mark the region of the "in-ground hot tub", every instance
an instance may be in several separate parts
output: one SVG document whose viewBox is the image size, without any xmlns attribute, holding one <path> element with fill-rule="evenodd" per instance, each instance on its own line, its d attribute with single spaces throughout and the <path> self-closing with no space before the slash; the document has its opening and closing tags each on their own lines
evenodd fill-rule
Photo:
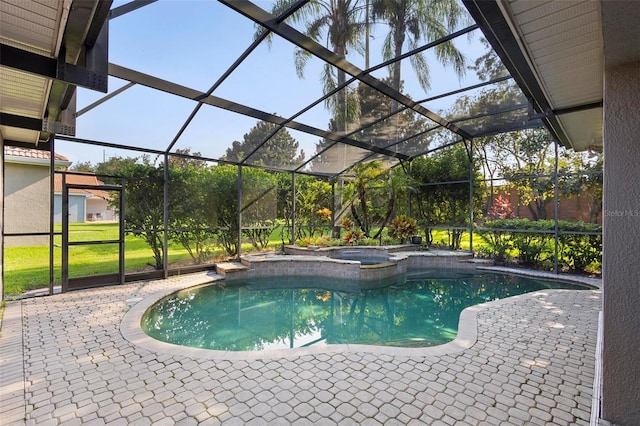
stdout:
<svg viewBox="0 0 640 426">
<path fill-rule="evenodd" d="M 472 253 L 437 250 L 421 251 L 406 251 L 409 246 L 389 246 L 315 247 L 285 246 L 285 254 L 264 253 L 242 256 L 241 263 L 217 264 L 216 271 L 228 280 L 262 277 L 283 276 L 324 276 L 363 280 L 376 280 L 404 274 L 408 268 L 436 268 L 475 269 L 477 265 Z"/>
<path fill-rule="evenodd" d="M 356 261 L 365 266 L 374 265 L 379 265 L 387 263 L 397 263 L 392 261 L 390 255 L 379 251 L 370 251 L 358 249 L 351 249 L 343 248 L 345 249 L 333 251 L 328 257 L 335 259 L 352 261 Z"/>
</svg>

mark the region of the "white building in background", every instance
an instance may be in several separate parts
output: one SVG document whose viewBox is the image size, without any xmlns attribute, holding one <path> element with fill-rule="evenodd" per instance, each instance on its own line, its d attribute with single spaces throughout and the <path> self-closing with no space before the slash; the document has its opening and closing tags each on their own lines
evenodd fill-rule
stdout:
<svg viewBox="0 0 640 426">
<path fill-rule="evenodd" d="M 110 206 L 111 194 L 107 191 L 96 189 L 81 189 L 69 188 L 69 223 L 101 221 L 114 221 L 118 219 L 116 211 Z M 54 182 L 54 223 L 62 223 L 62 175 L 56 174 Z M 65 179 L 67 184 L 73 184 L 97 186 L 104 185 L 93 173 L 84 173 L 80 174 L 66 175 Z"/>
</svg>

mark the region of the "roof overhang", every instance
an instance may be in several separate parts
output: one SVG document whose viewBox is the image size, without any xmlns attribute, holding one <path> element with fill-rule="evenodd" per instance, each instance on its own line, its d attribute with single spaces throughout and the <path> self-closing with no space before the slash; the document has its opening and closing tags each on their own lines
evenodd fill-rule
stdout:
<svg viewBox="0 0 640 426">
<path fill-rule="evenodd" d="M 5 155 L 5 163 L 21 164 L 48 167 L 50 166 L 50 159 L 40 158 L 21 157 L 19 156 Z M 69 161 L 65 161 L 56 159 L 55 162 L 55 167 L 68 167 L 73 163 Z"/>
<path fill-rule="evenodd" d="M 35 144 L 47 142 L 53 133 L 75 135 L 75 95 L 76 85 L 107 92 L 108 36 L 107 18 L 112 1 L 88 0 L 65 0 L 45 2 L 0 0 L 0 134 L 7 145 L 13 142 Z"/>
<path fill-rule="evenodd" d="M 540 118 L 555 138 L 564 145 L 579 151 L 589 149 L 602 149 L 602 112 L 604 59 L 602 33 L 601 2 L 591 0 L 575 0 L 540 2 L 534 1 L 500 0 L 494 1 L 480 0 L 462 0 L 513 77 L 530 101 L 530 119 Z"/>
</svg>

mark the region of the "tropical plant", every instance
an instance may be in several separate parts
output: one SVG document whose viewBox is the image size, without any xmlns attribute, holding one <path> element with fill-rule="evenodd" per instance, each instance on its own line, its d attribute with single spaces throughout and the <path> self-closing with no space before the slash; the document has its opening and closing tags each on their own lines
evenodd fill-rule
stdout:
<svg viewBox="0 0 640 426">
<path fill-rule="evenodd" d="M 311 0 L 308 4 L 301 8 L 288 19 L 295 23 L 303 22 L 306 26 L 306 35 L 317 42 L 330 45 L 333 52 L 342 59 L 346 59 L 349 49 L 362 50 L 362 41 L 364 26 L 361 20 L 363 8 L 360 0 Z M 335 97 L 331 96 L 325 102 L 326 106 L 332 111 L 336 126 L 336 131 L 341 132 L 345 130 L 347 123 L 352 122 L 357 118 L 358 103 L 354 96 L 349 96 L 349 91 L 345 88 L 337 92 Z M 328 94 L 339 86 L 344 87 L 346 80 L 346 74 L 343 70 L 334 68 L 331 64 L 325 63 L 322 73 L 323 93 Z M 297 48 L 294 53 L 296 71 L 301 79 L 304 75 L 304 70 L 311 55 L 307 50 Z M 272 9 L 273 15 L 279 15 L 288 10 L 297 1 L 291 0 L 277 0 Z"/>
<path fill-rule="evenodd" d="M 400 56 L 404 49 L 413 50 L 423 45 L 425 41 L 433 41 L 441 38 L 451 33 L 463 19 L 465 13 L 459 2 L 455 0 L 372 0 L 372 15 L 375 20 L 383 21 L 388 25 L 389 31 L 383 42 L 383 59 L 388 60 Z M 451 42 L 444 42 L 437 45 L 434 49 L 438 60 L 445 65 L 452 65 L 457 76 L 463 76 L 465 69 L 465 62 L 464 57 Z M 422 53 L 416 53 L 410 57 L 410 61 L 415 71 L 419 82 L 426 92 L 430 87 L 430 69 L 425 57 Z M 392 86 L 395 90 L 400 91 L 402 61 L 395 61 L 391 67 Z M 393 109 L 398 110 L 396 102 Z"/>
<path fill-rule="evenodd" d="M 359 163 L 351 168 L 350 173 L 354 178 L 345 187 L 344 195 L 354 221 L 363 233 L 364 237 L 377 239 L 396 212 L 399 197 L 413 189 L 413 181 L 401 168 L 385 169 L 380 161 L 375 160 L 365 163 Z M 371 235 L 374 228 L 378 228 L 375 234 Z"/>
<path fill-rule="evenodd" d="M 402 244 L 406 243 L 409 238 L 417 234 L 419 228 L 416 220 L 405 215 L 402 215 L 397 217 L 392 220 L 390 225 L 388 234 L 393 238 L 395 238 Z"/>
<path fill-rule="evenodd" d="M 361 230 L 357 229 L 351 229 L 346 232 L 343 238 L 343 242 L 347 245 L 358 245 L 363 238 L 364 236 Z"/>
</svg>

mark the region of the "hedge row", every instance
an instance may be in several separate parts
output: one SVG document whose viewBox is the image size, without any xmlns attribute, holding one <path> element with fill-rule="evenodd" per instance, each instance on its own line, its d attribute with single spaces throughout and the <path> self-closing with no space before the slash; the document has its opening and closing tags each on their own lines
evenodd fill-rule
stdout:
<svg viewBox="0 0 640 426">
<path fill-rule="evenodd" d="M 555 220 L 541 220 L 533 221 L 526 219 L 501 219 L 486 222 L 476 231 L 487 242 L 487 247 L 480 251 L 496 260 L 496 262 L 502 264 L 514 261 L 519 264 L 540 269 L 548 269 L 552 268 L 555 252 L 554 236 L 555 232 Z M 600 270 L 602 258 L 602 227 L 596 224 L 581 222 L 558 221 L 558 263 L 560 268 L 576 272 L 592 272 Z"/>
</svg>

